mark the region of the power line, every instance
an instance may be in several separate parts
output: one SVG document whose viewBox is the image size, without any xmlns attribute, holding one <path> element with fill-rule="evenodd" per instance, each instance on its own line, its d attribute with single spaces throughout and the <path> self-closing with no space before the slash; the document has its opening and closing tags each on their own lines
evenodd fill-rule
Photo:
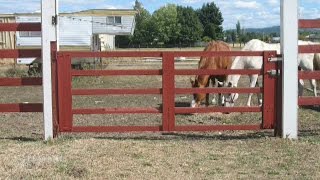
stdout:
<svg viewBox="0 0 320 180">
<path fill-rule="evenodd" d="M 62 16 L 60 17 L 65 17 L 70 19 L 79 21 L 88 22 L 96 24 L 104 25 L 108 26 L 112 25 L 110 26 L 121 27 L 122 29 L 123 25 L 119 24 L 119 25 L 111 23 L 107 23 L 99 22 L 91 20 L 89 20 L 77 17 L 67 16 Z"/>
</svg>

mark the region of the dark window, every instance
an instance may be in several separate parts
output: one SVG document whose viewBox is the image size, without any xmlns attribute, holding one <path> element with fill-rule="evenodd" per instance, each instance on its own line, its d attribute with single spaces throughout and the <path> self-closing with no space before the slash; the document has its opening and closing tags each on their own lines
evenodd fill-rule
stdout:
<svg viewBox="0 0 320 180">
<path fill-rule="evenodd" d="M 121 16 L 108 16 L 107 19 L 107 24 L 111 24 L 112 25 L 117 24 L 121 24 L 122 22 Z"/>
<path fill-rule="evenodd" d="M 114 16 L 108 16 L 107 19 L 107 24 L 114 24 Z"/>
<path fill-rule="evenodd" d="M 121 24 L 123 22 L 121 20 L 121 16 L 115 16 L 115 24 Z"/>
</svg>

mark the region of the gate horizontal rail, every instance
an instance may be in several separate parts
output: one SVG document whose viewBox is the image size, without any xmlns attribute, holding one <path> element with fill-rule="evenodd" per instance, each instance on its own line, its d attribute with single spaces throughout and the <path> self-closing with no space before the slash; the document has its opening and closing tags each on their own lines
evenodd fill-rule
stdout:
<svg viewBox="0 0 320 180">
<path fill-rule="evenodd" d="M 93 109 L 86 108 L 88 109 L 82 108 L 84 109 L 74 109 L 72 110 L 72 114 L 83 114 L 81 115 L 88 114 L 158 114 L 163 112 L 160 109 L 156 108 L 107 108 Z"/>
<path fill-rule="evenodd" d="M 26 104 L 24 103 L 21 103 L 17 104 L 0 104 L 0 112 L 3 113 L 7 113 L 24 112 L 43 112 L 43 107 L 42 103 L 30 103 Z"/>
<path fill-rule="evenodd" d="M 177 107 L 179 108 L 175 108 L 175 113 L 178 114 L 182 114 L 199 113 L 210 113 L 219 112 L 224 113 L 241 112 L 262 112 L 262 107 L 216 107 L 198 108 L 189 108 Z"/>
<path fill-rule="evenodd" d="M 155 70 L 148 70 L 138 69 L 136 70 L 72 70 L 71 73 L 72 76 L 123 76 L 142 75 L 161 75 L 163 74 L 161 69 Z M 251 75 L 253 74 L 262 75 L 262 70 L 241 70 L 237 69 L 231 70 L 214 70 L 216 71 L 209 70 L 205 70 L 201 69 L 197 70 L 191 69 L 183 69 L 178 70 L 174 70 L 174 74 L 177 75 L 221 75 L 228 74 Z"/>
<path fill-rule="evenodd" d="M 299 105 L 302 106 L 316 105 L 320 105 L 320 97 L 299 97 L 298 102 Z"/>
<path fill-rule="evenodd" d="M 320 44 L 318 45 L 299 45 L 299 53 L 319 53 L 320 51 Z"/>
<path fill-rule="evenodd" d="M 182 126 L 177 126 L 175 127 L 175 131 L 179 132 L 192 131 L 201 131 L 199 132 L 206 131 L 242 131 L 249 131 L 249 130 L 253 131 L 257 131 L 262 129 L 261 124 L 254 124 L 252 125 L 217 125 L 213 126 L 205 125 L 198 126 L 200 125 L 192 125 L 186 126 L 188 125 Z"/>
<path fill-rule="evenodd" d="M 65 51 L 61 51 L 57 53 L 59 54 L 58 55 L 66 54 L 72 58 L 87 58 L 102 57 L 106 58 L 115 57 L 162 57 L 164 53 L 165 54 L 174 54 L 175 57 L 183 56 L 186 57 L 211 57 L 222 56 L 226 57 L 235 56 L 263 56 L 263 51 L 224 51 L 214 52 L 194 51 L 190 52 L 168 51 L 164 52 L 154 51 L 128 51 L 124 52 L 120 51 L 114 52 L 83 52 Z"/>
<path fill-rule="evenodd" d="M 41 86 L 42 84 L 42 78 L 0 78 L 0 86 Z"/>
<path fill-rule="evenodd" d="M 119 75 L 123 76 L 142 75 L 162 75 L 162 70 L 72 70 L 71 73 L 72 76 L 121 76 Z"/>
<path fill-rule="evenodd" d="M 72 95 L 82 96 L 87 95 L 95 96 L 100 95 L 125 95 L 123 94 L 132 95 L 139 95 L 162 94 L 163 91 L 162 88 L 151 88 L 149 89 L 73 89 L 72 91 Z M 183 94 L 204 93 L 222 93 L 220 92 L 227 93 L 238 93 L 242 94 L 249 93 L 261 93 L 263 92 L 263 88 L 175 88 L 175 93 L 178 94 Z"/>
<path fill-rule="evenodd" d="M 110 132 L 108 133 L 115 132 L 123 133 L 126 132 L 141 132 L 145 131 L 150 132 L 158 132 L 163 130 L 163 127 L 161 126 L 79 126 L 74 126 L 72 130 L 74 132 Z"/>
<path fill-rule="evenodd" d="M 299 79 L 318 79 L 319 81 L 320 77 L 320 71 L 300 71 L 299 74 Z"/>
<path fill-rule="evenodd" d="M 0 23 L 0 32 L 3 31 L 41 31 L 41 23 Z"/>
<path fill-rule="evenodd" d="M 320 28 L 320 20 L 318 19 L 300 19 L 299 22 L 299 28 L 306 28 L 304 29 L 308 28 L 306 29 L 316 28 Z"/>
<path fill-rule="evenodd" d="M 23 50 L 0 50 L 0 58 L 22 58 L 37 57 L 41 57 L 41 49 L 25 49 Z"/>
<path fill-rule="evenodd" d="M 185 94 L 202 93 L 237 93 L 241 94 L 250 93 L 261 93 L 263 92 L 263 88 L 224 88 L 220 87 L 218 88 L 176 88 L 175 91 L 176 94 Z"/>
<path fill-rule="evenodd" d="M 110 95 L 121 95 L 126 94 L 130 95 L 139 94 L 162 94 L 162 89 L 160 88 L 154 88 L 150 89 L 73 89 L 72 91 L 72 95 Z"/>
</svg>

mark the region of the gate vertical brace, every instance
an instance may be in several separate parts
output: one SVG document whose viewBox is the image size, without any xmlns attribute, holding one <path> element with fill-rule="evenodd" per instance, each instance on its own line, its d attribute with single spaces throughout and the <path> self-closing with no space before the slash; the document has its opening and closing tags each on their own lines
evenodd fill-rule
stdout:
<svg viewBox="0 0 320 180">
<path fill-rule="evenodd" d="M 174 131 L 175 127 L 175 79 L 174 68 L 175 70 L 174 63 L 174 54 L 169 52 L 167 53 L 163 53 L 162 67 L 163 71 L 162 78 L 162 99 L 163 103 L 162 110 L 162 131 L 168 132 L 170 131 Z"/>
<path fill-rule="evenodd" d="M 59 131 L 62 132 L 71 132 L 72 130 L 73 123 L 72 104 L 72 94 L 71 90 L 72 86 L 71 63 L 71 57 L 68 55 L 58 53 L 57 65 L 58 89 L 58 96 L 59 118 Z"/>
<path fill-rule="evenodd" d="M 277 108 L 276 110 L 277 95 L 276 97 L 277 91 L 277 82 L 278 70 L 276 64 L 276 62 L 272 62 L 270 61 L 272 57 L 276 57 L 276 51 L 266 51 L 264 52 L 263 61 L 263 115 L 262 129 L 273 129 L 275 125 L 276 119 L 277 118 L 276 114 Z"/>
<path fill-rule="evenodd" d="M 280 74 L 277 79 L 277 101 L 276 107 L 277 113 L 276 111 L 277 118 L 274 130 L 274 135 L 280 137 L 282 136 L 282 120 L 283 114 L 282 93 L 282 61 L 278 61 L 277 65 L 277 69 L 281 70 L 280 71 Z"/>
<path fill-rule="evenodd" d="M 52 72 L 52 100 L 53 122 L 53 136 L 54 138 L 58 136 L 59 128 L 59 122 L 58 118 L 59 114 L 58 115 L 59 110 L 58 99 L 58 89 L 57 66 L 57 42 L 53 41 L 52 43 L 51 41 L 51 60 L 52 66 L 51 64 L 52 69 L 51 74 Z"/>
</svg>

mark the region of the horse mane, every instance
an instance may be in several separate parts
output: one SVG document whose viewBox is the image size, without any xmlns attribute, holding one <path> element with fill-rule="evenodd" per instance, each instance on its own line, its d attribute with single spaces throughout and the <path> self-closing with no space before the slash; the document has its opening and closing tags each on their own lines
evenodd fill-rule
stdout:
<svg viewBox="0 0 320 180">
<path fill-rule="evenodd" d="M 226 43 L 222 41 L 212 41 L 208 43 L 204 50 L 205 51 L 231 51 L 231 50 L 230 46 Z"/>
</svg>

